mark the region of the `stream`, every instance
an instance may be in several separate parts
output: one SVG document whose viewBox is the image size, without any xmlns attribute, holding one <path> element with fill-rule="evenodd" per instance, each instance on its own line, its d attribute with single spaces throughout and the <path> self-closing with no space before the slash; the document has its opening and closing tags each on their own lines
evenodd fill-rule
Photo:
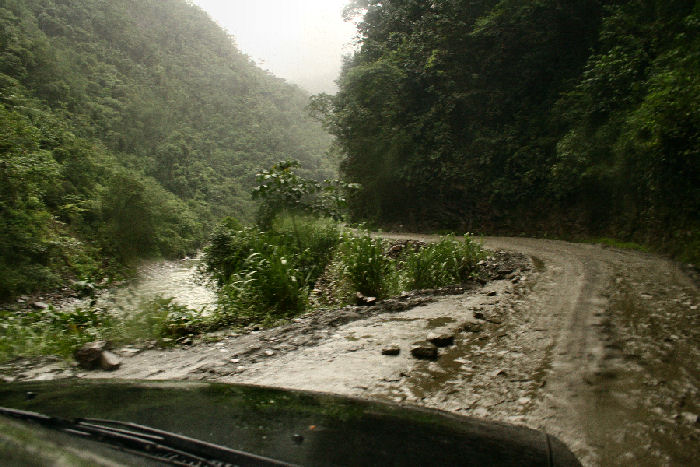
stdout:
<svg viewBox="0 0 700 467">
<path fill-rule="evenodd" d="M 131 313 L 137 310 L 142 303 L 157 299 L 165 299 L 172 298 L 174 303 L 207 313 L 215 309 L 216 305 L 216 295 L 214 287 L 206 283 L 197 269 L 201 261 L 199 257 L 176 260 L 158 260 L 146 261 L 140 264 L 135 279 L 123 287 L 112 288 L 99 292 L 95 298 L 87 298 L 71 300 L 65 303 L 61 308 L 73 308 L 89 306 L 91 301 L 95 300 L 94 306 L 113 312 Z"/>
</svg>

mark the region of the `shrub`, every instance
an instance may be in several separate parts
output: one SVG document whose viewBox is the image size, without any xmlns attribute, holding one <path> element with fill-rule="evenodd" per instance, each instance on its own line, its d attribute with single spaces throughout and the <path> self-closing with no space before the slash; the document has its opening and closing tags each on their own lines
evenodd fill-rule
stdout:
<svg viewBox="0 0 700 467">
<path fill-rule="evenodd" d="M 50 309 L 18 313 L 11 311 L 0 312 L 0 361 L 7 360 L 21 356 L 52 355 L 69 356 L 77 348 L 87 342 L 104 338 L 108 330 L 112 329 L 113 317 L 99 309 L 91 308 L 78 308 L 68 311 Z"/>
<path fill-rule="evenodd" d="M 215 320 L 217 326 L 248 324 L 252 323 L 271 324 L 279 320 L 293 317 L 305 311 L 308 295 L 308 286 L 298 277 L 303 275 L 301 271 L 293 267 L 290 261 L 277 250 L 265 257 L 258 253 L 251 254 L 244 262 L 242 271 L 233 274 L 229 282 L 219 290 L 219 306 Z"/>
<path fill-rule="evenodd" d="M 294 217 L 277 219 L 269 232 L 262 232 L 254 228 L 241 228 L 235 221 L 227 220 L 216 229 L 210 244 L 205 250 L 204 260 L 205 268 L 219 285 L 219 309 L 216 315 L 216 326 L 255 323 L 269 324 L 281 319 L 287 319 L 305 311 L 308 299 L 308 292 L 327 265 L 340 238 L 338 227 L 335 222 Z"/>
<path fill-rule="evenodd" d="M 340 260 L 342 264 L 342 274 L 355 290 L 367 296 L 382 298 L 391 294 L 396 288 L 391 286 L 395 284 L 396 270 L 394 262 L 384 254 L 384 241 L 380 238 L 372 238 L 367 232 L 359 236 L 346 235 L 340 247 Z"/>
<path fill-rule="evenodd" d="M 463 282 L 471 278 L 478 268 L 478 261 L 484 256 L 480 246 L 472 241 L 471 237 L 466 234 L 462 242 L 456 240 L 453 235 L 442 237 L 438 242 L 427 245 L 418 251 L 409 253 L 405 260 L 405 267 L 403 273 L 405 286 L 409 289 L 418 289 L 440 287 Z"/>
<path fill-rule="evenodd" d="M 83 344 L 96 340 L 108 340 L 118 345 L 146 341 L 154 341 L 163 346 L 175 343 L 177 339 L 185 336 L 198 334 L 211 328 L 211 319 L 199 312 L 173 302 L 172 298 L 158 298 L 139 303 L 139 309 L 127 315 L 115 312 L 110 312 L 94 307 L 59 310 L 52 308 L 27 312 L 7 311 L 0 312 L 0 362 L 23 356 L 56 355 L 67 357 Z"/>
</svg>

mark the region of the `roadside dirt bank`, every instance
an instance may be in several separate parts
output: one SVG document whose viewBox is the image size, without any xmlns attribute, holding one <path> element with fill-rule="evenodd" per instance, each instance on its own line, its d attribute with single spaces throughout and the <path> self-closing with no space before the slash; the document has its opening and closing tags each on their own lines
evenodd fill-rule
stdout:
<svg viewBox="0 0 700 467">
<path fill-rule="evenodd" d="M 486 248 L 520 253 L 525 256 L 498 254 L 494 262 L 510 261 L 486 286 L 474 285 L 447 295 L 409 294 L 377 307 L 352 307 L 308 315 L 280 328 L 239 335 L 220 334 L 194 346 L 167 350 L 122 349 L 123 365 L 115 372 L 80 372 L 58 361 L 50 365 L 31 363 L 14 377 L 21 379 L 46 379 L 74 375 L 94 378 L 187 379 L 251 383 L 339 393 L 433 407 L 466 415 L 542 428 L 564 440 L 586 465 L 692 465 L 700 454 L 699 398 L 700 372 L 699 286 L 677 264 L 658 256 L 591 245 L 518 238 L 484 238 Z M 414 342 L 425 340 L 431 332 L 446 333 L 453 337 L 453 344 L 441 349 L 437 360 L 417 360 L 409 353 Z M 435 237 L 381 234 L 386 237 L 431 240 Z M 399 355 L 381 355 L 388 345 L 398 346 Z"/>
</svg>

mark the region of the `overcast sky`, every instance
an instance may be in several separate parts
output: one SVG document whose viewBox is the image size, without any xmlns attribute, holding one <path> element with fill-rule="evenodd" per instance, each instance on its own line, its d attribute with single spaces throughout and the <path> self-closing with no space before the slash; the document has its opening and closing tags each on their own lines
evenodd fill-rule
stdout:
<svg viewBox="0 0 700 467">
<path fill-rule="evenodd" d="M 196 4 L 209 13 L 211 17 L 233 35 L 240 50 L 248 55 L 262 68 L 270 71 L 277 76 L 299 85 L 311 93 L 325 92 L 334 93 L 336 89 L 334 81 L 338 76 L 343 55 L 351 52 L 355 29 L 354 24 L 343 22 L 342 11 L 348 0 L 193 0 Z"/>
</svg>

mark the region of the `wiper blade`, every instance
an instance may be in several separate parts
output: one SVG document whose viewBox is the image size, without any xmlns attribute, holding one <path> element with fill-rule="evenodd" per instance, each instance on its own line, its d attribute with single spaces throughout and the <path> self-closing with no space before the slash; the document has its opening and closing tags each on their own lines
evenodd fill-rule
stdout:
<svg viewBox="0 0 700 467">
<path fill-rule="evenodd" d="M 133 423 L 89 418 L 70 420 L 45 415 L 40 413 L 0 407 L 0 415 L 34 422 L 45 427 L 84 437 L 91 440 L 109 444 L 125 451 L 172 465 L 191 466 L 291 466 L 291 464 L 214 444 L 181 435 Z"/>
</svg>

